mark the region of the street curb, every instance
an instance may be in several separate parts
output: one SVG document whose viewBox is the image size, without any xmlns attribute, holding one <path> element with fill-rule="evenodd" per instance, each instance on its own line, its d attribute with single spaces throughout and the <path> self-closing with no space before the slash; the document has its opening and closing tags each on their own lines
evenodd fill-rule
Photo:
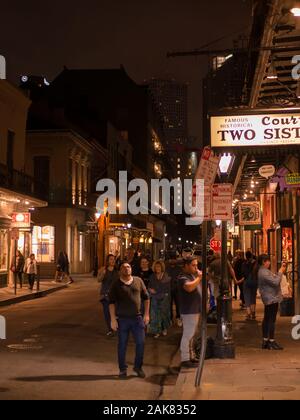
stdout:
<svg viewBox="0 0 300 420">
<path fill-rule="evenodd" d="M 2 301 L 0 301 L 0 307 L 10 306 L 16 304 L 21 303 L 27 301 L 33 300 L 44 297 L 48 295 L 59 291 L 68 288 L 68 285 L 63 285 L 55 287 L 43 291 L 35 292 L 31 294 L 26 295 L 12 298 Z"/>
</svg>

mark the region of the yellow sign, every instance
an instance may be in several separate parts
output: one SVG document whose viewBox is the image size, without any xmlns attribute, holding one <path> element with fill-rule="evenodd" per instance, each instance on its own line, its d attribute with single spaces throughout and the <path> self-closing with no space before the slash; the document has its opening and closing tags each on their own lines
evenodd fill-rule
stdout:
<svg viewBox="0 0 300 420">
<path fill-rule="evenodd" d="M 223 148 L 226 147 L 238 147 L 243 146 L 247 147 L 256 146 L 298 145 L 300 144 L 300 118 L 299 113 L 279 114 L 249 115 L 231 116 L 215 116 L 211 117 L 211 146 Z"/>
</svg>

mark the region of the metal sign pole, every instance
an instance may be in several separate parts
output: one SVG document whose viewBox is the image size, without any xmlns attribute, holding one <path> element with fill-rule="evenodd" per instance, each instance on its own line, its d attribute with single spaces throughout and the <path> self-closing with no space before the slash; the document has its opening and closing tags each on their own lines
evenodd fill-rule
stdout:
<svg viewBox="0 0 300 420">
<path fill-rule="evenodd" d="M 206 249 L 207 227 L 207 221 L 204 221 L 202 227 L 202 306 L 201 329 L 201 352 L 195 380 L 195 387 L 200 387 L 202 377 L 205 360 L 207 344 L 207 254 Z"/>
</svg>

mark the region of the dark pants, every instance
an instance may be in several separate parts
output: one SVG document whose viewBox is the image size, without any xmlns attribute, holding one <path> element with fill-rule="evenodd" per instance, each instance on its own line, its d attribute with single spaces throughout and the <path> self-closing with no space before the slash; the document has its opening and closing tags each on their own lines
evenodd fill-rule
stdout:
<svg viewBox="0 0 300 420">
<path fill-rule="evenodd" d="M 175 303 L 176 313 L 176 319 L 180 319 L 181 315 L 180 317 L 179 300 L 178 291 L 177 289 L 175 290 L 171 290 L 170 308 L 171 314 L 171 320 L 173 320 L 173 306 Z"/>
<path fill-rule="evenodd" d="M 136 345 L 136 355 L 135 359 L 134 368 L 141 369 L 143 365 L 144 354 L 145 332 L 145 325 L 141 316 L 136 318 L 118 318 L 118 335 L 119 339 L 118 346 L 118 353 L 119 367 L 120 371 L 125 371 L 128 367 L 126 363 L 126 356 L 127 348 L 130 332 L 131 332 L 134 338 Z"/>
<path fill-rule="evenodd" d="M 23 273 L 21 272 L 16 272 L 18 273 L 14 273 L 14 280 L 17 285 L 19 279 L 20 287 L 21 289 L 23 286 Z"/>
<path fill-rule="evenodd" d="M 245 305 L 245 301 L 244 292 L 243 284 L 239 284 L 238 286 L 240 291 L 240 299 L 243 305 Z"/>
<path fill-rule="evenodd" d="M 256 305 L 257 293 L 257 288 L 255 287 L 248 287 L 244 282 L 244 287 L 243 287 L 245 303 L 246 307 L 248 308 L 252 305 Z"/>
<path fill-rule="evenodd" d="M 263 324 L 262 323 L 263 333 L 263 338 L 273 340 L 275 336 L 275 328 L 277 315 L 279 307 L 278 303 L 274 304 L 265 306 L 265 310 Z"/>
<path fill-rule="evenodd" d="M 28 274 L 28 278 L 29 288 L 32 290 L 34 286 L 35 280 L 35 274 Z"/>
<path fill-rule="evenodd" d="M 112 331 L 111 326 L 111 318 L 109 308 L 109 301 L 106 299 L 102 299 L 101 301 L 103 308 L 104 317 L 107 325 L 108 331 Z"/>
</svg>

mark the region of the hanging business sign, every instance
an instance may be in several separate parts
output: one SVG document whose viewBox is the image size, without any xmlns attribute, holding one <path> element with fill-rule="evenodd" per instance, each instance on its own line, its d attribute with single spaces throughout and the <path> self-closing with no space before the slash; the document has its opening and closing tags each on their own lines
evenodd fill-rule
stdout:
<svg viewBox="0 0 300 420">
<path fill-rule="evenodd" d="M 30 228 L 31 226 L 31 214 L 29 213 L 13 213 L 11 217 L 12 217 L 11 224 L 11 228 Z"/>
<path fill-rule="evenodd" d="M 276 170 L 274 165 L 265 165 L 260 168 L 259 171 L 260 176 L 267 179 L 271 177 L 275 174 Z"/>
<path fill-rule="evenodd" d="M 242 202 L 240 203 L 239 204 L 239 225 L 242 226 L 261 225 L 261 215 L 260 202 Z"/>
<path fill-rule="evenodd" d="M 253 115 L 227 116 L 215 116 L 211 117 L 211 148 L 237 147 L 266 146 L 291 145 L 300 145 L 300 118 L 299 113 L 290 113 L 288 114 L 275 114 Z"/>
<path fill-rule="evenodd" d="M 290 174 L 286 175 L 285 180 L 287 188 L 300 188 L 300 174 L 298 173 L 288 173 Z"/>
</svg>

